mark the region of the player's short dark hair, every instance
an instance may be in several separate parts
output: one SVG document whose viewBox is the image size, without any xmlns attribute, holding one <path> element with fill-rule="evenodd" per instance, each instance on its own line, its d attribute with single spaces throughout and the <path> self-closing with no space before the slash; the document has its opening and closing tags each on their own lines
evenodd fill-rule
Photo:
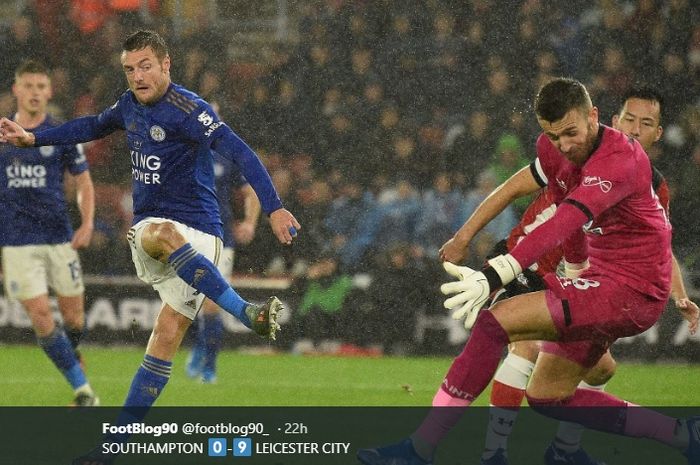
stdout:
<svg viewBox="0 0 700 465">
<path fill-rule="evenodd" d="M 163 60 L 168 54 L 168 48 L 165 41 L 157 32 L 150 30 L 138 30 L 130 35 L 124 42 L 122 47 L 123 51 L 136 51 L 145 49 L 147 47 L 151 47 L 158 59 Z"/>
<path fill-rule="evenodd" d="M 659 119 L 661 120 L 663 115 L 664 103 L 662 93 L 656 88 L 649 85 L 642 85 L 633 87 L 625 93 L 620 110 L 621 114 L 625 104 L 629 99 L 634 98 L 659 103 Z"/>
<path fill-rule="evenodd" d="M 49 77 L 49 70 L 47 66 L 40 62 L 32 59 L 28 59 L 21 62 L 15 70 L 15 79 L 19 78 L 22 74 L 43 74 Z"/>
<path fill-rule="evenodd" d="M 570 78 L 559 77 L 552 80 L 543 85 L 538 92 L 535 98 L 535 111 L 538 117 L 546 121 L 551 122 L 560 120 L 572 109 L 579 108 L 586 111 L 592 107 L 591 99 L 585 87 L 580 81 Z"/>
</svg>

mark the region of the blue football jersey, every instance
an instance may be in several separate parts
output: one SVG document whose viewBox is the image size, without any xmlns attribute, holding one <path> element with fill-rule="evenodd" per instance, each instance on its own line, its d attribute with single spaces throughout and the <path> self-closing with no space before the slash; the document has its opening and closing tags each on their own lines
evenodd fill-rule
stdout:
<svg viewBox="0 0 700 465">
<path fill-rule="evenodd" d="M 235 247 L 235 241 L 231 229 L 231 225 L 234 219 L 233 199 L 234 195 L 234 190 L 248 184 L 245 178 L 235 164 L 221 155 L 214 153 L 214 170 L 216 190 L 216 194 L 218 199 L 223 227 L 223 241 L 224 247 Z"/>
<path fill-rule="evenodd" d="M 80 145 L 53 145 L 35 148 L 18 148 L 3 143 L 0 147 L 0 162 L 2 169 L 0 176 L 0 204 L 3 210 L 3 217 L 0 223 L 0 245 L 11 246 L 42 244 L 56 244 L 70 242 L 73 233 L 66 204 L 63 183 L 65 170 L 76 176 L 88 169 L 87 160 Z M 49 115 L 36 130 L 44 130 L 59 125 Z"/>
<path fill-rule="evenodd" d="M 219 119 L 208 103 L 195 94 L 176 84 L 170 84 L 164 96 L 152 105 L 139 104 L 131 91 L 124 92 L 116 103 L 99 115 L 76 118 L 56 128 L 34 133 L 37 146 L 65 143 L 83 142 L 103 137 L 119 129 L 126 131 L 133 182 L 134 223 L 151 216 L 172 219 L 204 232 L 222 237 L 223 231 L 215 189 L 212 149 L 236 163 L 255 190 L 265 213 L 270 214 L 283 206 L 266 170 L 257 156 L 230 128 Z"/>
</svg>

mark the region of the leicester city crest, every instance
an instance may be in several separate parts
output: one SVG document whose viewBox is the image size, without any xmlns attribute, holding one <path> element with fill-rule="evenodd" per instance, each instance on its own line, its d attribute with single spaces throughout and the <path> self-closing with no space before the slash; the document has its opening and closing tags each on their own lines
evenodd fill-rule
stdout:
<svg viewBox="0 0 700 465">
<path fill-rule="evenodd" d="M 157 142 L 163 141 L 164 140 L 166 135 L 164 129 L 157 125 L 155 125 L 150 128 L 150 135 L 153 140 Z"/>
</svg>

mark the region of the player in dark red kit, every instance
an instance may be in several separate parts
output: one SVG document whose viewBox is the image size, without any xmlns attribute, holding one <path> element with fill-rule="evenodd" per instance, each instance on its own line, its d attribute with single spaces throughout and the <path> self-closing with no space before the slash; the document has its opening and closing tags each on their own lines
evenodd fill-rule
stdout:
<svg viewBox="0 0 700 465">
<path fill-rule="evenodd" d="M 538 341 L 519 341 L 509 345 L 509 353 L 495 374 L 490 399 L 491 409 L 481 461 L 481 465 L 507 465 L 507 444 L 524 397 L 526 387 L 540 349 Z M 647 153 L 660 138 L 663 132 L 661 124 L 663 103 L 660 94 L 652 88 L 643 87 L 629 90 L 618 113 L 613 118 L 613 127 L 638 140 Z M 554 441 L 545 450 L 545 464 L 550 465 L 595 465 L 599 463 L 583 450 L 580 443 L 584 428 L 576 423 L 560 422 Z M 529 206 L 518 225 L 512 230 L 507 240 L 501 241 L 493 250 L 492 257 L 512 250 L 524 237 L 553 216 L 556 206 L 550 190 L 545 188 Z M 563 254 L 561 247 L 557 247 L 539 258 L 537 262 L 497 294 L 493 301 L 529 292 L 546 289 L 542 278 L 547 274 L 556 271 Z M 690 323 L 691 335 L 697 331 L 698 306 L 689 299 L 678 263 L 674 256 L 671 295 L 677 308 Z M 474 215 L 463 226 L 467 235 L 458 234 L 441 248 L 441 259 L 459 264 L 467 255 L 474 223 L 483 224 L 487 219 Z M 603 390 L 617 368 L 609 350 L 587 374 L 579 388 Z M 652 184 L 661 204 L 668 214 L 669 206 L 669 189 L 663 175 L 652 166 Z M 567 277 L 576 278 L 583 270 L 572 268 L 572 264 L 565 263 L 564 272 Z"/>
<path fill-rule="evenodd" d="M 700 463 L 700 442 L 696 419 L 682 421 L 628 403 L 604 392 L 578 388 L 580 382 L 617 338 L 639 334 L 653 325 L 662 313 L 671 288 L 671 228 L 665 212 L 653 190 L 651 164 L 641 145 L 633 138 L 599 123 L 597 113 L 584 86 L 574 79 L 558 78 L 542 86 L 535 100 L 535 111 L 543 133 L 537 141 L 537 160 L 491 193 L 500 199 L 491 209 L 547 186 L 558 206 L 553 217 L 527 235 L 510 253 L 493 258 L 481 272 L 446 262 L 444 268 L 459 280 L 442 286 L 444 294 L 455 294 L 444 302 L 457 318 L 468 317 L 479 310 L 492 292 L 506 285 L 548 251 L 562 245 L 565 260 L 578 268 L 588 259 L 590 266 L 577 278 L 558 278 L 554 273 L 544 276 L 548 290 L 524 294 L 500 302 L 479 316 L 463 352 L 454 361 L 434 399 L 433 406 L 463 408 L 432 410 L 415 433 L 400 444 L 358 452 L 358 457 L 364 464 L 429 464 L 437 444 L 457 422 L 468 405 L 485 389 L 495 372 L 505 345 L 522 340 L 544 340 L 543 349 L 527 389 L 528 402 L 533 408 L 562 420 L 577 422 L 589 428 L 630 436 L 654 439 L 682 451 L 692 463 Z M 586 410 L 561 407 L 611 407 L 594 416 Z"/>
</svg>

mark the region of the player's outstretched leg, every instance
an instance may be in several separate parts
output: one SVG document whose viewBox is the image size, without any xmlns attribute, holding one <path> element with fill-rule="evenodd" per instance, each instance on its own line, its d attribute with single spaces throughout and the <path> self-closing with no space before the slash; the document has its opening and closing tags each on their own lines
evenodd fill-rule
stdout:
<svg viewBox="0 0 700 465">
<path fill-rule="evenodd" d="M 240 320 L 243 324 L 261 336 L 274 340 L 279 326 L 277 322 L 277 315 L 283 308 L 278 298 L 272 296 L 264 305 L 258 305 L 247 302 L 232 288 L 214 264 L 205 257 L 194 250 L 190 244 L 186 243 L 169 255 L 168 260 L 175 270 L 178 276 L 195 289 L 208 297 L 220 307 Z"/>
<path fill-rule="evenodd" d="M 687 456 L 690 464 L 700 464 L 700 452 L 697 439 L 693 440 L 693 434 L 697 434 L 697 423 L 696 419 L 680 420 L 624 401 L 604 392 L 585 389 L 577 389 L 572 397 L 564 399 L 537 399 L 528 394 L 528 402 L 533 409 L 547 416 L 565 421 L 575 422 L 591 429 L 632 437 L 652 439 L 676 449 Z"/>
</svg>

